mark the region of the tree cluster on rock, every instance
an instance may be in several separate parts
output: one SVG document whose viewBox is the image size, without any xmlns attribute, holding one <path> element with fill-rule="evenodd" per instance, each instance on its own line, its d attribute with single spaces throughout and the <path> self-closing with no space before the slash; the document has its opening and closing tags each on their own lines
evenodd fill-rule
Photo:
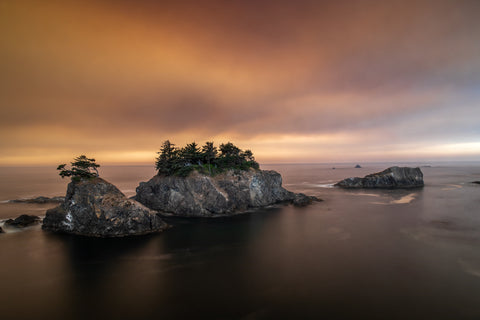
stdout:
<svg viewBox="0 0 480 320">
<path fill-rule="evenodd" d="M 206 142 L 204 146 L 200 146 L 194 142 L 188 144 L 182 148 L 178 148 L 167 139 L 163 144 L 158 153 L 155 164 L 159 174 L 166 175 L 186 176 L 194 170 L 207 174 L 214 175 L 229 169 L 246 170 L 250 168 L 259 169 L 259 165 L 255 160 L 253 154 L 250 150 L 242 150 L 230 142 L 220 145 L 218 149 L 215 147 L 213 142 Z"/>
</svg>

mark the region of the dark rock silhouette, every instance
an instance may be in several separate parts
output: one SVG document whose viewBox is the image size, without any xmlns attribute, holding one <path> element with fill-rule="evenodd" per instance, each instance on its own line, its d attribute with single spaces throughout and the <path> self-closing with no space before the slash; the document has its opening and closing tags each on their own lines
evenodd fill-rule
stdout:
<svg viewBox="0 0 480 320">
<path fill-rule="evenodd" d="M 302 207 L 305 206 L 312 204 L 315 201 L 321 201 L 323 200 L 316 198 L 318 197 L 310 196 L 306 195 L 302 193 L 299 193 L 295 194 L 295 197 L 292 202 L 294 206 Z"/>
<path fill-rule="evenodd" d="M 40 197 L 25 199 L 21 199 L 9 200 L 9 203 L 34 203 L 38 204 L 53 203 L 60 203 L 64 201 L 65 199 L 64 197 L 60 196 L 49 198 L 50 197 L 38 196 Z"/>
<path fill-rule="evenodd" d="M 145 234 L 164 230 L 168 227 L 157 214 L 136 201 L 127 198 L 112 184 L 100 178 L 94 178 L 71 182 L 68 186 L 64 204 L 47 211 L 42 228 L 49 231 L 100 237 L 114 237 Z"/>
<path fill-rule="evenodd" d="M 21 215 L 15 219 L 9 219 L 5 221 L 4 225 L 6 226 L 10 226 L 14 227 L 21 228 L 37 224 L 41 222 L 41 218 L 37 216 L 32 215 L 28 215 L 22 214 L 24 215 Z"/>
<path fill-rule="evenodd" d="M 423 174 L 420 168 L 400 167 L 394 166 L 396 167 L 391 167 L 381 172 L 368 175 L 363 178 L 356 177 L 352 178 L 348 178 L 338 182 L 335 186 L 346 188 L 405 188 L 424 187 Z"/>
</svg>

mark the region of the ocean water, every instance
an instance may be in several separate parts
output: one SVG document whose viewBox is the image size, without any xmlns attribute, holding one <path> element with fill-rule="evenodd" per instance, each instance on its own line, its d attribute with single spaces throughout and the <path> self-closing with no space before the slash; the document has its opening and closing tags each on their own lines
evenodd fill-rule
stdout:
<svg viewBox="0 0 480 320">
<path fill-rule="evenodd" d="M 39 226 L 0 235 L 0 317 L 7 319 L 480 319 L 480 185 L 470 183 L 480 179 L 480 163 L 441 163 L 422 168 L 425 184 L 424 189 L 402 190 L 344 190 L 331 187 L 334 182 L 350 176 L 361 176 L 382 170 L 392 164 L 374 163 L 355 170 L 353 164 L 331 165 L 262 165 L 262 169 L 272 169 L 281 172 L 286 189 L 320 197 L 325 200 L 304 208 L 281 205 L 238 216 L 213 219 L 165 219 L 174 227 L 161 234 L 121 239 L 94 239 L 43 232 Z M 15 217 L 23 213 L 41 215 L 53 205 L 18 204 L 4 203 L 10 199 L 64 195 L 67 181 L 59 178 L 54 168 L 0 168 L 0 219 Z M 153 167 L 102 167 L 101 175 L 129 196 L 134 194 L 137 185 L 154 174 Z"/>
</svg>

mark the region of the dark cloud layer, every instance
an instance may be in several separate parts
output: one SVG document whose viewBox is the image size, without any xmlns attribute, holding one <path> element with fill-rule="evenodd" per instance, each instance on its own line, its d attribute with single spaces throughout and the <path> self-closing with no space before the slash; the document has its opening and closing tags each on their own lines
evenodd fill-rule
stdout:
<svg viewBox="0 0 480 320">
<path fill-rule="evenodd" d="M 425 147 L 426 153 L 421 156 L 428 159 L 430 147 L 436 146 L 430 157 L 442 157 L 442 144 L 465 146 L 480 141 L 480 132 L 474 120 L 480 118 L 478 103 L 480 83 L 479 1 L 367 1 L 94 1 L 12 1 L 0 3 L 0 69 L 0 130 L 2 134 L 0 163 L 25 162 L 48 162 L 56 153 L 60 156 L 79 150 L 102 154 L 108 161 L 121 154 L 122 161 L 141 161 L 148 150 L 155 150 L 166 137 L 181 142 L 190 140 L 227 139 L 257 147 L 261 161 L 302 161 L 287 152 L 289 146 L 300 145 L 309 150 L 309 161 L 351 159 L 352 150 L 358 151 L 357 158 L 375 159 L 375 154 L 362 154 L 362 149 L 390 151 L 390 158 L 407 158 L 405 146 Z M 459 146 L 458 157 L 478 157 L 480 152 L 463 151 Z M 28 159 L 26 153 L 30 149 L 38 150 L 36 158 Z M 331 150 L 336 157 L 325 156 L 326 150 Z"/>
</svg>

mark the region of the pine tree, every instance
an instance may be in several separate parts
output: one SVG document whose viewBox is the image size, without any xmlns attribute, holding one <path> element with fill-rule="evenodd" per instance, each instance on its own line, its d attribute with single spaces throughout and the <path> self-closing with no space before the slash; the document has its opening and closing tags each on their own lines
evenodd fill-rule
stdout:
<svg viewBox="0 0 480 320">
<path fill-rule="evenodd" d="M 206 142 L 204 146 L 202 147 L 202 151 L 203 159 L 204 163 L 208 164 L 208 169 L 210 174 L 212 173 L 212 169 L 211 167 L 213 163 L 217 156 L 218 152 L 216 147 L 214 147 L 214 143 L 212 142 Z"/>
<path fill-rule="evenodd" d="M 220 156 L 217 160 L 218 163 L 221 168 L 227 168 L 234 167 L 240 164 L 241 163 L 240 154 L 241 150 L 232 143 L 230 142 L 229 142 L 225 144 L 221 144 L 219 148 L 220 152 Z"/>
<path fill-rule="evenodd" d="M 97 168 L 101 166 L 95 163 L 95 159 L 91 158 L 88 158 L 84 155 L 82 155 L 76 158 L 71 163 L 71 169 L 67 169 L 65 164 L 60 164 L 56 169 L 60 171 L 59 174 L 62 178 L 67 177 L 72 177 L 72 181 L 79 181 L 82 179 L 91 179 L 99 176 Z"/>
<path fill-rule="evenodd" d="M 202 148 L 204 159 L 205 162 L 210 164 L 217 156 L 218 152 L 216 147 L 214 147 L 214 143 L 212 142 L 206 142 L 204 146 Z"/>
<path fill-rule="evenodd" d="M 185 165 L 201 165 L 202 158 L 202 154 L 198 145 L 194 142 L 191 143 L 186 145 L 181 151 L 181 156 L 185 163 Z"/>
<path fill-rule="evenodd" d="M 156 153 L 160 155 L 156 159 L 156 163 L 155 163 L 157 171 L 160 173 L 168 175 L 173 174 L 178 164 L 178 150 L 176 149 L 174 144 L 170 143 L 167 139 L 163 144 L 159 152 Z"/>
</svg>

